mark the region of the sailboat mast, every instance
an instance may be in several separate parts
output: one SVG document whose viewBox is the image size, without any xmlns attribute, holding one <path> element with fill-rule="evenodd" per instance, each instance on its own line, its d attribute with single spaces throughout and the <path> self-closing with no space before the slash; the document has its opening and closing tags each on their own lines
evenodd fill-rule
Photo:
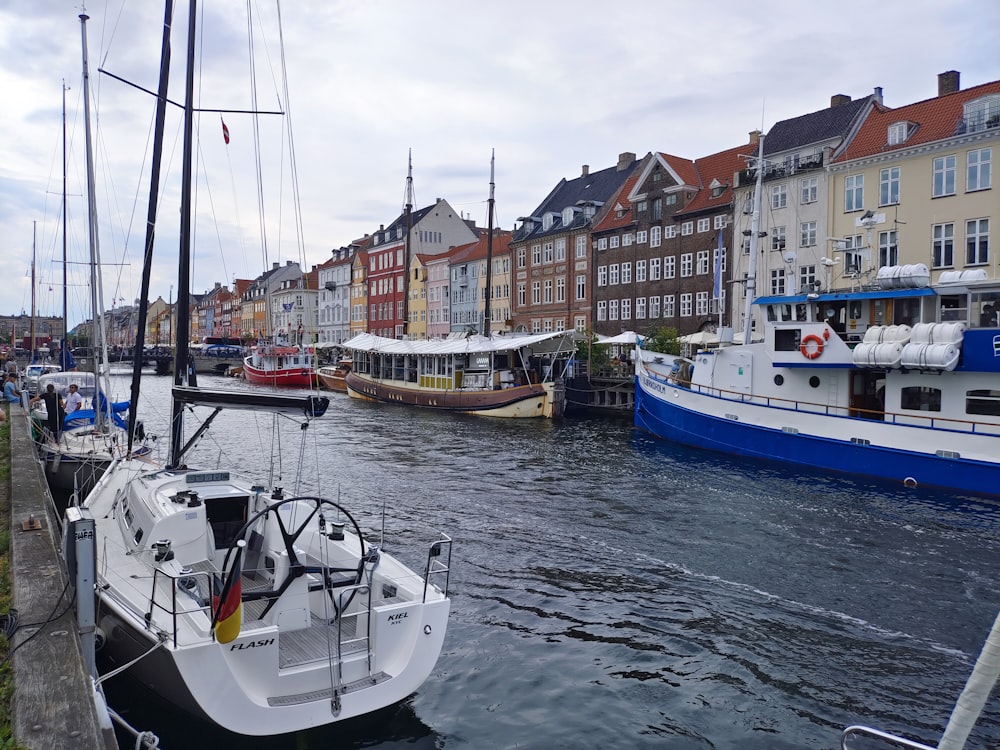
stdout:
<svg viewBox="0 0 1000 750">
<path fill-rule="evenodd" d="M 30 350 L 29 361 L 36 362 L 36 332 L 35 328 L 36 310 L 36 227 L 36 222 L 33 221 L 33 236 L 32 253 L 31 276 L 31 295 Z"/>
<path fill-rule="evenodd" d="M 410 263 L 412 223 L 413 193 L 412 164 L 412 148 L 408 153 L 408 171 L 406 183 L 406 202 L 404 210 L 404 221 L 405 227 L 403 260 L 404 268 L 403 303 L 402 328 L 404 338 L 408 337 L 409 309 Z"/>
<path fill-rule="evenodd" d="M 760 228 L 760 214 L 762 183 L 764 168 L 764 136 L 760 135 L 756 162 L 757 170 L 755 187 L 753 197 L 753 210 L 751 219 L 750 238 L 750 254 L 745 292 L 744 331 L 744 343 L 748 345 L 751 341 L 752 325 L 752 305 L 756 295 L 756 270 Z"/>
<path fill-rule="evenodd" d="M 177 331 L 174 370 L 174 386 L 186 385 L 189 363 L 190 307 L 189 301 L 192 216 L 194 63 L 196 50 L 196 32 L 197 0 L 191 0 L 189 7 L 186 84 L 183 132 L 183 159 L 177 307 Z M 183 434 L 183 403 L 172 398 L 171 439 L 168 466 L 172 467 L 182 454 Z"/>
<path fill-rule="evenodd" d="M 491 336 L 491 320 L 492 266 L 494 223 L 494 167 L 495 151 L 491 151 L 490 186 L 488 205 L 488 224 L 486 276 L 485 281 L 485 303 L 484 314 L 483 335 L 487 337 Z"/>
<path fill-rule="evenodd" d="M 96 197 L 89 98 L 89 62 L 87 42 L 86 22 L 90 18 L 85 14 L 81 14 L 83 79 L 84 122 L 85 128 L 88 205 L 89 246 L 90 254 L 92 327 L 91 344 L 93 355 L 95 382 L 99 382 L 100 370 L 99 364 L 104 353 L 103 330 L 103 322 L 99 314 L 97 272 L 99 264 L 99 254 Z M 100 408 L 95 408 L 95 429 L 101 430 L 104 423 L 104 414 Z"/>
<path fill-rule="evenodd" d="M 61 364 L 65 370 L 69 364 L 68 351 L 68 305 L 67 252 L 67 146 L 66 123 L 66 92 L 67 88 L 64 79 L 62 90 L 62 227 L 63 285 L 62 293 L 63 315 L 63 334 L 60 349 L 60 356 Z"/>
<path fill-rule="evenodd" d="M 134 347 L 132 379 L 128 417 L 128 451 L 131 452 L 136 426 L 141 373 L 147 317 L 151 270 L 158 202 L 162 150 L 169 77 L 169 68 L 171 52 L 170 35 L 172 22 L 173 0 L 166 0 L 161 49 L 161 59 L 154 130 L 153 151 L 148 204 L 144 259 L 139 300 L 138 318 L 136 326 L 137 336 Z"/>
</svg>

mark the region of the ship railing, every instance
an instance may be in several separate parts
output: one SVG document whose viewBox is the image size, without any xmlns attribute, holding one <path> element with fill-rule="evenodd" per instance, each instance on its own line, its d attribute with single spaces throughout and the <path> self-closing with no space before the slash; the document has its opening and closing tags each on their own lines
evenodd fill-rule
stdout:
<svg viewBox="0 0 1000 750">
<path fill-rule="evenodd" d="M 176 576 L 157 568 L 152 575 L 152 591 L 147 610 L 143 615 L 147 629 L 152 630 L 154 626 L 154 613 L 158 611 L 163 613 L 170 619 L 171 627 L 167 635 L 172 640 L 174 647 L 178 647 L 178 616 L 201 612 L 206 615 L 210 623 L 212 616 L 211 607 L 212 571 L 186 571 Z M 194 606 L 186 607 L 179 604 L 179 589 L 183 591 L 184 596 L 189 598 Z M 158 594 L 162 596 L 165 592 L 169 594 L 169 602 L 158 601 Z"/>
<path fill-rule="evenodd" d="M 721 399 L 799 412 L 812 413 L 845 418 L 859 418 L 901 426 L 991 436 L 1000 436 L 1000 423 L 971 420 L 952 417 L 893 412 L 850 405 L 845 406 L 760 395 L 696 384 L 690 384 L 690 389 L 705 395 Z M 667 382 L 667 380 L 651 375 L 654 379 Z"/>
<path fill-rule="evenodd" d="M 429 546 L 424 575 L 423 602 L 426 603 L 428 586 L 430 585 L 432 577 L 438 580 L 443 579 L 444 586 L 438 586 L 447 598 L 450 581 L 450 573 L 452 550 L 452 539 L 441 532 L 440 538 Z"/>
<path fill-rule="evenodd" d="M 859 737 L 879 741 L 877 745 L 865 742 L 865 748 L 880 747 L 886 747 L 907 750 L 936 750 L 936 748 L 873 728 L 861 725 L 852 725 L 843 730 L 841 737 L 841 750 L 852 750 L 849 742 L 852 738 Z"/>
</svg>

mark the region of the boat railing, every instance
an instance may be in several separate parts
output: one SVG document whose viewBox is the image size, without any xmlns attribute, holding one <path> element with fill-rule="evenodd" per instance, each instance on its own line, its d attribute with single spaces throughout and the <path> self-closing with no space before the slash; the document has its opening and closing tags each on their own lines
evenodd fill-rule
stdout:
<svg viewBox="0 0 1000 750">
<path fill-rule="evenodd" d="M 832 405 L 792 399 L 760 395 L 696 384 L 691 384 L 688 389 L 712 397 L 773 408 L 847 418 L 861 418 L 895 425 L 975 434 L 989 436 L 1000 436 L 1000 424 L 940 416 L 926 416 L 922 414 L 893 412 L 852 406 Z"/>
<path fill-rule="evenodd" d="M 649 379 L 676 387 L 682 387 L 710 397 L 792 411 L 847 418 L 861 418 L 895 425 L 989 436 L 1000 436 L 1000 427 L 998 423 L 912 413 L 902 413 L 871 409 L 849 405 L 845 406 L 760 395 L 681 381 L 659 375 L 646 369 L 645 374 Z"/>
<path fill-rule="evenodd" d="M 428 586 L 431 582 L 432 577 L 439 579 L 444 577 L 444 587 L 439 587 L 445 596 L 448 596 L 450 580 L 450 572 L 452 549 L 452 539 L 441 532 L 440 538 L 430 545 L 425 568 L 423 594 L 423 602 L 426 603 Z"/>
<path fill-rule="evenodd" d="M 843 730 L 841 737 L 841 750 L 852 750 L 848 742 L 855 737 L 861 737 L 880 741 L 879 746 L 898 748 L 905 750 L 937 750 L 932 746 L 927 745 L 863 725 L 852 725 Z M 871 743 L 866 743 L 865 747 L 871 747 Z"/>
<path fill-rule="evenodd" d="M 212 573 L 208 571 L 185 571 L 176 576 L 158 568 L 153 571 L 152 582 L 152 591 L 149 602 L 149 608 L 144 614 L 147 629 L 153 629 L 154 611 L 160 611 L 170 618 L 171 629 L 168 635 L 172 640 L 174 647 L 178 646 L 178 631 L 177 620 L 178 616 L 203 612 L 211 622 L 211 607 Z M 157 601 L 158 592 L 165 588 L 160 585 L 163 579 L 167 579 L 169 591 L 169 604 Z M 187 608 L 179 606 L 178 595 L 179 587 L 195 606 Z M 199 603 L 199 598 L 206 603 Z"/>
</svg>

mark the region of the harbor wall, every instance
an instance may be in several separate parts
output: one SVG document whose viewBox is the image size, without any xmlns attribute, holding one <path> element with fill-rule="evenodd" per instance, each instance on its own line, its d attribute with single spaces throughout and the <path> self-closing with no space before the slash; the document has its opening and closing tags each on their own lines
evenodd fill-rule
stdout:
<svg viewBox="0 0 1000 750">
<path fill-rule="evenodd" d="M 114 750 L 118 747 L 113 730 L 102 727 L 94 697 L 93 683 L 86 670 L 75 618 L 73 587 L 68 581 L 59 550 L 61 544 L 59 519 L 31 438 L 28 418 L 24 410 L 13 404 L 10 409 L 11 472 L 10 477 L 11 541 L 12 600 L 20 624 L 10 641 L 14 693 L 12 711 L 12 729 L 19 747 L 53 750 L 88 748 Z"/>
</svg>

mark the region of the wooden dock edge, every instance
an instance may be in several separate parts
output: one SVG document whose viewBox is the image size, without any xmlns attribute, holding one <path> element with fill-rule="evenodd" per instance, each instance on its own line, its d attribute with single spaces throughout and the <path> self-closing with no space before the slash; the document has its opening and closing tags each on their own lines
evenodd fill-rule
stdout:
<svg viewBox="0 0 1000 750">
<path fill-rule="evenodd" d="M 21 625 L 11 642 L 14 691 L 12 711 L 12 729 L 19 746 L 41 750 L 92 748 L 96 749 L 117 750 L 118 746 L 113 730 L 102 729 L 94 699 L 91 679 L 86 672 L 71 599 L 73 588 L 67 586 L 67 577 L 59 550 L 61 543 L 58 517 L 31 436 L 26 411 L 13 404 L 10 409 L 11 475 L 9 488 L 11 501 L 11 571 L 13 600 Z M 27 628 L 28 623 L 43 623 L 51 617 L 56 618 L 48 624 Z"/>
</svg>

